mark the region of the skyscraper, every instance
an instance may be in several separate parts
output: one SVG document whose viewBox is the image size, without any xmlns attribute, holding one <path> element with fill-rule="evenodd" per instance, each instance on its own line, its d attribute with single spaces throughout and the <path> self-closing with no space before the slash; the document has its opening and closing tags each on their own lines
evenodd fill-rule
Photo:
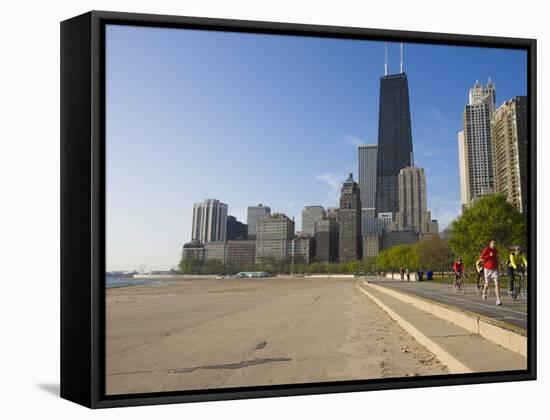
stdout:
<svg viewBox="0 0 550 420">
<path fill-rule="evenodd" d="M 463 207 L 468 205 L 477 197 L 494 192 L 494 182 L 491 139 L 491 122 L 495 109 L 495 97 L 496 93 L 494 83 L 490 80 L 484 88 L 478 80 L 469 92 L 469 103 L 465 107 L 463 118 L 464 122 L 463 138 L 459 133 L 459 158 L 461 165 L 461 188 L 465 191 L 461 193 Z"/>
<path fill-rule="evenodd" d="M 255 263 L 256 244 L 254 240 L 236 240 L 234 241 L 227 241 L 226 254 L 227 264 L 235 266 L 242 268 L 245 266 L 250 265 Z"/>
<path fill-rule="evenodd" d="M 239 239 L 242 240 L 247 239 L 247 225 L 237 220 L 235 216 L 228 215 L 227 217 L 226 240 L 235 240 Z"/>
<path fill-rule="evenodd" d="M 220 262 L 225 265 L 226 261 L 226 242 L 209 242 L 204 245 L 204 261 L 206 262 L 215 260 Z"/>
<path fill-rule="evenodd" d="M 289 256 L 289 242 L 293 239 L 295 231 L 295 226 L 294 221 L 290 219 L 284 214 L 274 214 L 258 219 L 256 229 L 256 262 L 261 263 L 267 260 L 283 260 Z"/>
<path fill-rule="evenodd" d="M 252 239 L 256 236 L 256 224 L 259 219 L 270 215 L 271 211 L 270 207 L 265 206 L 261 203 L 256 206 L 249 206 L 247 212 L 248 237 Z"/>
<path fill-rule="evenodd" d="M 363 236 L 363 258 L 365 259 L 368 257 L 377 257 L 381 249 L 381 245 L 382 235 L 378 234 L 369 234 Z"/>
<path fill-rule="evenodd" d="M 525 213 L 527 209 L 527 109 L 527 96 L 518 96 L 502 104 L 495 112 L 492 121 L 492 147 L 494 180 L 495 192 L 505 194 L 509 202 L 513 204 L 519 211 Z"/>
<path fill-rule="evenodd" d="M 315 229 L 316 255 L 315 256 L 317 262 L 336 262 L 338 259 L 338 251 L 339 241 L 338 243 L 339 229 L 338 222 L 331 218 L 329 218 L 316 222 Z"/>
<path fill-rule="evenodd" d="M 386 75 L 381 78 L 380 91 L 377 160 L 376 205 L 376 214 L 391 212 L 395 221 L 395 214 L 399 211 L 398 186 L 398 178 L 400 170 L 411 165 L 413 151 L 409 99 L 408 81 L 406 73 L 402 72 L 400 74 Z"/>
<path fill-rule="evenodd" d="M 337 221 L 338 219 L 338 213 L 339 209 L 336 207 L 331 207 L 326 209 L 326 215 L 327 219 L 331 219 Z"/>
<path fill-rule="evenodd" d="M 467 159 L 465 146 L 464 131 L 460 131 L 458 134 L 458 147 L 459 167 L 460 187 L 462 208 L 464 209 L 468 202 L 468 181 L 467 172 L 468 174 L 467 165 Z"/>
<path fill-rule="evenodd" d="M 359 177 L 358 181 L 360 192 L 362 208 L 362 217 L 372 219 L 376 218 L 376 197 L 377 163 L 377 145 L 362 145 L 358 147 L 358 169 Z"/>
<path fill-rule="evenodd" d="M 315 234 L 315 223 L 318 221 L 323 220 L 326 216 L 325 210 L 322 206 L 318 205 L 312 206 L 306 206 L 302 211 L 302 234 L 308 234 L 312 236 Z"/>
<path fill-rule="evenodd" d="M 194 204 L 193 209 L 192 234 L 192 240 L 196 240 L 204 244 L 209 242 L 226 241 L 226 230 L 228 206 L 216 199 L 207 199 L 203 202 Z"/>
<path fill-rule="evenodd" d="M 288 254 L 291 258 L 294 264 L 309 264 L 314 256 L 315 254 L 315 240 L 312 236 L 308 235 L 300 235 L 290 240 L 288 244 Z"/>
<path fill-rule="evenodd" d="M 361 212 L 361 203 L 359 186 L 353 179 L 351 172 L 348 178 L 344 183 L 341 190 L 340 205 L 338 214 L 339 232 L 339 262 L 347 262 L 357 260 L 362 258 Z"/>
<path fill-rule="evenodd" d="M 397 230 L 402 231 L 406 231 L 411 230 L 422 234 L 431 233 L 438 233 L 437 231 L 433 232 L 431 231 L 435 226 L 432 222 L 431 215 L 427 208 L 426 181 L 425 173 L 423 168 L 414 166 L 405 168 L 400 171 L 399 178 L 399 211 L 396 217 Z"/>
</svg>

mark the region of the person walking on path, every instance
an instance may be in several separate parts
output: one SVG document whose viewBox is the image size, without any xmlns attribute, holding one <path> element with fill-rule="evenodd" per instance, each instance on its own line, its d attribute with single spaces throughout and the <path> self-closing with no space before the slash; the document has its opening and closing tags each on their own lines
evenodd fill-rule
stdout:
<svg viewBox="0 0 550 420">
<path fill-rule="evenodd" d="M 410 272 L 408 268 L 405 270 L 406 276 L 407 281 L 410 281 Z"/>
<path fill-rule="evenodd" d="M 520 271 L 524 274 L 527 267 L 527 261 L 522 251 L 521 247 L 518 245 L 513 248 L 513 249 L 509 256 L 508 261 L 507 267 L 509 278 L 508 292 L 509 296 L 514 296 L 514 290 L 515 274 Z"/>
<path fill-rule="evenodd" d="M 493 280 L 495 285 L 496 305 L 502 305 L 500 298 L 499 276 L 498 267 L 498 251 L 494 240 L 491 240 L 489 246 L 485 247 L 482 252 L 480 258 L 483 262 L 484 266 L 484 274 L 485 280 L 482 297 L 485 301 L 487 298 L 487 291 L 491 280 Z"/>
<path fill-rule="evenodd" d="M 400 272 L 401 281 L 404 281 L 405 270 L 402 266 Z"/>
</svg>

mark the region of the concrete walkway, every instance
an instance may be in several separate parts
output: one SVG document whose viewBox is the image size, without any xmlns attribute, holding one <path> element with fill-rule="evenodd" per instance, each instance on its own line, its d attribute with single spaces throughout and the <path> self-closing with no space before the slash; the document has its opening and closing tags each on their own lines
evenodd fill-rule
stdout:
<svg viewBox="0 0 550 420">
<path fill-rule="evenodd" d="M 431 281 L 415 282 L 403 282 L 399 280 L 393 280 L 375 276 L 366 276 L 365 279 L 370 283 L 378 284 L 442 303 L 453 306 L 522 328 L 527 329 L 527 304 L 519 298 L 515 300 L 508 297 L 506 289 L 501 294 L 502 306 L 496 306 L 494 289 L 492 289 L 488 299 L 485 302 L 477 292 L 474 285 L 466 284 L 466 293 L 463 295 L 454 293 L 450 284 L 439 283 Z"/>
<path fill-rule="evenodd" d="M 357 285 L 359 290 L 385 310 L 392 318 L 421 344 L 437 356 L 440 361 L 445 364 L 452 373 L 464 373 L 515 370 L 523 370 L 527 368 L 527 359 L 522 356 L 452 323 L 446 321 L 432 314 L 419 309 L 412 305 L 385 293 L 379 289 L 359 281 Z"/>
</svg>

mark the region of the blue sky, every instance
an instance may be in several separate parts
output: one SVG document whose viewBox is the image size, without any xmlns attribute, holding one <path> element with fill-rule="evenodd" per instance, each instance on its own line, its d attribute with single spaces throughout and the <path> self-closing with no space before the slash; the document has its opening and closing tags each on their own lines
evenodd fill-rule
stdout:
<svg viewBox="0 0 550 420">
<path fill-rule="evenodd" d="M 183 243 L 190 240 L 192 203 L 215 197 L 228 204 L 230 213 L 246 223 L 246 207 L 261 202 L 296 219 L 298 231 L 301 226 L 301 209 L 306 205 L 337 206 L 340 186 L 350 172 L 357 173 L 357 145 L 377 143 L 379 86 L 383 70 L 384 42 L 216 32 L 176 29 L 111 26 L 107 27 L 106 58 L 107 270 L 133 269 L 142 264 L 150 268 L 168 268 L 177 264 Z M 478 78 L 483 84 L 490 78 L 495 82 L 498 106 L 507 99 L 527 92 L 526 52 L 513 50 L 425 45 L 405 43 L 405 65 L 409 86 L 415 163 L 426 170 L 428 206 L 443 228 L 459 213 L 460 203 L 456 133 L 462 129 L 462 113 L 468 98 L 468 91 Z M 389 43 L 390 74 L 399 70 L 399 44 Z"/>
</svg>

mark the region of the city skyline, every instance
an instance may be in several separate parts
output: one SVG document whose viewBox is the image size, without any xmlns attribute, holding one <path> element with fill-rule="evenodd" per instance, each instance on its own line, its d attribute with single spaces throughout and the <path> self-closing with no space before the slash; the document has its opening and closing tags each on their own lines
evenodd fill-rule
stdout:
<svg viewBox="0 0 550 420">
<path fill-rule="evenodd" d="M 262 201 L 276 212 L 288 214 L 301 227 L 301 210 L 309 204 L 337 208 L 340 187 L 350 171 L 357 175 L 357 146 L 377 143 L 379 85 L 383 70 L 383 42 L 217 33 L 184 30 L 107 28 L 107 269 L 132 269 L 141 264 L 151 266 L 175 266 L 180 257 L 181 246 L 190 239 L 192 203 L 215 197 L 228 205 L 228 212 L 246 224 L 246 208 Z M 497 105 L 512 97 L 526 93 L 526 55 L 519 51 L 405 44 L 405 67 L 409 80 L 412 133 L 416 164 L 426 169 L 429 208 L 443 229 L 460 210 L 460 200 L 456 135 L 459 130 L 468 89 L 476 79 L 485 80 L 491 77 L 497 85 Z M 436 76 L 447 76 L 449 97 L 433 96 L 439 80 Z M 473 68 L 445 73 L 445 69 L 467 58 Z M 391 43 L 390 74 L 397 71 L 397 44 Z M 150 31 L 138 51 L 127 48 L 143 36 L 142 31 Z M 193 57 L 193 72 L 181 64 L 185 57 Z M 223 160 L 214 160 L 218 147 L 223 144 Z M 219 125 L 204 123 L 209 116 Z M 224 107 L 213 103 L 224 98 Z M 229 48 L 239 59 L 224 52 Z M 313 76 L 308 68 L 320 69 Z M 318 124 L 327 115 L 327 125 Z M 268 81 L 274 85 L 265 92 Z M 210 158 L 214 171 L 206 164 Z M 298 104 L 289 108 L 291 101 Z"/>
</svg>

